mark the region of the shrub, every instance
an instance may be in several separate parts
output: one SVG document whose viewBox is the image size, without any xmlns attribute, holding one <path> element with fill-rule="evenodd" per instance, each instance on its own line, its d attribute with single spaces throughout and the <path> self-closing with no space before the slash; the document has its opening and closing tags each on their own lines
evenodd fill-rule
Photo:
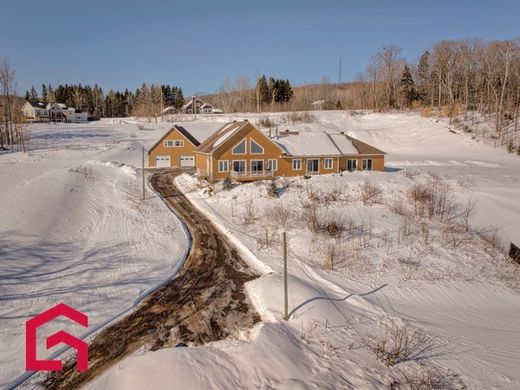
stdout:
<svg viewBox="0 0 520 390">
<path fill-rule="evenodd" d="M 379 186 L 369 180 L 365 179 L 359 186 L 360 195 L 360 199 L 364 205 L 369 205 L 380 202 L 380 197 L 382 192 Z"/>
<path fill-rule="evenodd" d="M 268 185 L 267 190 L 267 192 L 268 196 L 273 197 L 279 197 L 278 190 L 276 183 L 276 180 L 273 178 Z"/>
<path fill-rule="evenodd" d="M 435 347 L 433 340 L 424 330 L 411 327 L 408 322 L 400 320 L 392 320 L 384 324 L 383 328 L 377 333 L 372 334 L 367 340 L 368 347 L 382 363 L 389 367 L 407 361 L 419 361 L 431 357 Z"/>
<path fill-rule="evenodd" d="M 267 128 L 271 128 L 276 124 L 268 117 L 264 117 L 266 118 L 259 118 L 257 122 L 258 125 Z"/>
<path fill-rule="evenodd" d="M 232 182 L 229 176 L 223 180 L 222 185 L 223 190 L 229 191 L 232 187 Z"/>
<path fill-rule="evenodd" d="M 461 390 L 466 389 L 466 386 L 457 374 L 450 371 L 441 370 L 438 366 L 431 365 L 419 365 L 405 369 L 395 370 L 392 373 L 390 385 L 390 389 L 395 390 Z"/>
<path fill-rule="evenodd" d="M 270 208 L 265 211 L 265 215 L 268 219 L 272 221 L 278 225 L 285 226 L 290 218 L 291 212 L 289 209 L 281 205 L 277 205 Z"/>
<path fill-rule="evenodd" d="M 514 145 L 512 140 L 510 140 L 507 146 L 507 150 L 509 153 L 513 153 L 515 150 Z"/>
</svg>

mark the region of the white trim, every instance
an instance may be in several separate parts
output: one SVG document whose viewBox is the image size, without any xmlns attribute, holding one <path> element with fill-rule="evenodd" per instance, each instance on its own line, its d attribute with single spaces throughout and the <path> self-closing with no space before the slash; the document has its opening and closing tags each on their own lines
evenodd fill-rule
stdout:
<svg viewBox="0 0 520 390">
<path fill-rule="evenodd" d="M 350 172 L 358 171 L 358 159 L 347 159 L 347 161 L 346 170 Z M 355 162 L 355 168 L 354 166 L 352 170 L 349 169 L 349 162 L 351 161 Z"/>
<path fill-rule="evenodd" d="M 320 171 L 320 159 L 318 158 L 307 158 L 306 161 L 306 173 L 319 173 Z M 318 170 L 316 171 L 309 171 L 309 161 L 318 161 Z"/>
<path fill-rule="evenodd" d="M 323 165 L 324 169 L 329 170 L 333 169 L 334 164 L 333 163 L 333 158 L 324 158 Z M 327 167 L 327 162 L 329 162 L 330 160 L 330 167 Z"/>
<path fill-rule="evenodd" d="M 247 138 L 244 138 L 236 144 L 231 148 L 232 155 L 247 155 Z M 243 153 L 236 153 L 235 154 L 234 149 L 238 146 L 243 142 L 244 142 L 244 146 L 245 152 Z"/>
<path fill-rule="evenodd" d="M 261 145 L 256 141 L 253 138 L 249 137 L 249 140 L 250 154 L 255 155 L 263 155 L 265 152 L 264 147 Z M 260 147 L 262 151 L 260 153 L 254 152 L 253 151 L 252 143 L 254 142 L 258 147 Z"/>
<path fill-rule="evenodd" d="M 293 158 L 292 161 L 292 170 L 295 171 L 301 171 L 302 169 L 302 159 L 300 158 Z M 299 168 L 297 169 L 295 169 L 294 164 L 295 161 L 299 161 Z"/>
<path fill-rule="evenodd" d="M 272 172 L 277 171 L 278 171 L 278 159 L 268 159 L 267 161 L 267 165 L 268 169 L 274 171 Z M 274 169 L 271 169 L 270 166 L 270 162 L 274 162 Z"/>
<path fill-rule="evenodd" d="M 224 173 L 229 172 L 229 160 L 217 160 L 218 170 L 219 173 Z M 226 167 L 226 169 L 225 170 L 221 170 L 221 166 L 220 165 L 221 163 L 225 163 Z"/>
</svg>

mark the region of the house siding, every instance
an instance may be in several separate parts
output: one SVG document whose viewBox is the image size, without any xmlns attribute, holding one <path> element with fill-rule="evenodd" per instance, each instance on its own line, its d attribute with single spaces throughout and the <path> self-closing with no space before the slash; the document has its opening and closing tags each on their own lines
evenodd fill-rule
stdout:
<svg viewBox="0 0 520 390">
<path fill-rule="evenodd" d="M 161 142 L 151 149 L 148 153 L 148 167 L 156 167 L 156 156 L 170 156 L 170 161 L 171 167 L 180 167 L 180 156 L 191 156 L 195 157 L 195 153 L 196 147 L 185 137 L 177 130 L 175 129 L 166 136 L 166 137 L 161 140 Z M 181 147 L 166 147 L 163 142 L 167 140 L 180 140 L 184 141 L 184 145 Z"/>
</svg>

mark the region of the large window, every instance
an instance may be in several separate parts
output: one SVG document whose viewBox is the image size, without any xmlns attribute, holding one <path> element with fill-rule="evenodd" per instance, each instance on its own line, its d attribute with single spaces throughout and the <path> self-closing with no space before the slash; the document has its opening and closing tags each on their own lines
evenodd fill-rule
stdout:
<svg viewBox="0 0 520 390">
<path fill-rule="evenodd" d="M 258 173 L 262 173 L 263 171 L 264 164 L 263 160 L 251 160 L 250 165 L 251 163 L 251 170 L 252 174 Z"/>
<path fill-rule="evenodd" d="M 363 159 L 363 171 L 371 171 L 372 169 L 372 159 Z"/>
<path fill-rule="evenodd" d="M 307 172 L 310 173 L 318 173 L 319 171 L 319 159 L 307 159 Z"/>
<path fill-rule="evenodd" d="M 302 169 L 301 164 L 302 166 L 302 160 L 300 159 L 293 159 L 292 162 L 292 169 L 296 171 L 296 170 L 300 170 Z"/>
<path fill-rule="evenodd" d="M 351 172 L 356 171 L 357 171 L 357 160 L 353 159 L 349 159 L 347 162 L 347 170 Z"/>
<path fill-rule="evenodd" d="M 218 171 L 221 172 L 228 172 L 228 160 L 219 160 L 218 163 Z"/>
<path fill-rule="evenodd" d="M 241 154 L 246 154 L 246 140 L 244 139 L 232 149 L 232 154 L 236 155 Z"/>
<path fill-rule="evenodd" d="M 331 158 L 325 158 L 324 161 L 324 169 L 332 169 L 333 167 L 333 159 Z"/>
<path fill-rule="evenodd" d="M 279 162 L 275 159 L 269 159 L 267 163 L 267 169 L 270 171 L 277 171 L 278 167 L 277 166 L 277 162 Z"/>
<path fill-rule="evenodd" d="M 250 150 L 251 154 L 263 154 L 264 152 L 264 150 L 262 146 L 252 139 L 250 139 Z"/>
</svg>

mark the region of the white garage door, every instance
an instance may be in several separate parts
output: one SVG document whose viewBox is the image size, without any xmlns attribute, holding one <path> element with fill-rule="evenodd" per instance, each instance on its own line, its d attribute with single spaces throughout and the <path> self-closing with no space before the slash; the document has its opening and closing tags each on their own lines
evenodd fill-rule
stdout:
<svg viewBox="0 0 520 390">
<path fill-rule="evenodd" d="M 156 167 L 170 167 L 171 165 L 170 160 L 170 156 L 157 156 L 156 159 Z"/>
<path fill-rule="evenodd" d="M 195 157 L 193 156 L 180 156 L 180 166 L 183 167 L 191 167 L 195 166 Z"/>
</svg>

